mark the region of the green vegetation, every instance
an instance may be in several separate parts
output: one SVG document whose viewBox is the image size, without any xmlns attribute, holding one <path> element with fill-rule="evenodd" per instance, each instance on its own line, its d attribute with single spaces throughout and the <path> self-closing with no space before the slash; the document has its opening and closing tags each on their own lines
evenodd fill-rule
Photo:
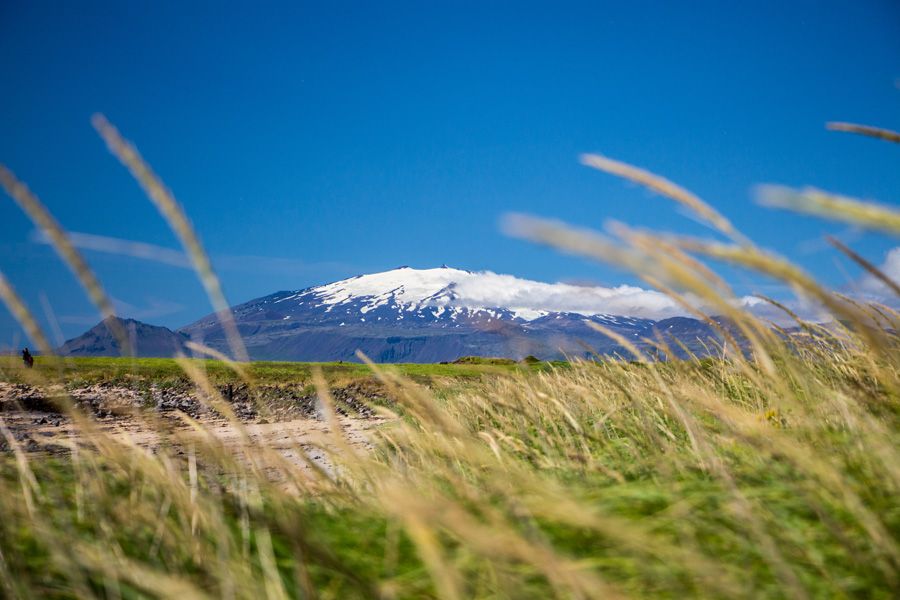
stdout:
<svg viewBox="0 0 900 600">
<path fill-rule="evenodd" d="M 34 371 L 41 376 L 50 379 L 61 375 L 70 386 L 100 383 L 153 383 L 180 382 L 187 379 L 185 372 L 174 358 L 102 358 L 90 357 L 68 358 L 61 361 L 37 357 Z M 339 381 L 373 377 L 371 369 L 363 363 L 347 362 L 306 363 L 275 361 L 258 361 L 249 363 L 245 367 L 246 373 L 259 384 L 305 383 L 311 381 L 311 374 L 314 369 L 320 370 L 328 381 Z M 421 364 L 411 363 L 392 365 L 388 367 L 397 373 L 425 383 L 434 378 L 479 378 L 484 375 L 510 373 L 521 370 L 549 369 L 552 363 L 529 363 L 527 367 L 513 360 L 483 359 L 470 358 L 460 362 L 441 364 Z M 226 364 L 217 360 L 205 359 L 190 359 L 216 384 L 240 382 L 242 377 Z M 0 372 L 7 381 L 22 382 L 21 358 L 8 356 L 0 358 Z M 560 367 L 564 363 L 554 362 L 553 366 Z"/>
<path fill-rule="evenodd" d="M 466 364 L 491 365 L 510 365 L 517 364 L 515 360 L 507 358 L 481 357 L 479 356 L 464 356 L 453 361 L 453 364 L 465 365 Z"/>
<path fill-rule="evenodd" d="M 262 448 L 248 448 L 266 471 L 276 469 L 295 486 L 287 489 L 214 443 L 198 447 L 195 467 L 174 450 L 151 457 L 93 431 L 98 449 L 71 458 L 2 460 L 2 567 L 8 594 L 68 597 L 80 595 L 238 595 L 349 597 L 544 597 L 555 595 L 601 596 L 606 592 L 737 597 L 844 594 L 889 597 L 896 588 L 900 529 L 897 394 L 881 378 L 884 368 L 854 351 L 779 356 L 774 380 L 731 361 L 712 360 L 665 364 L 580 364 L 563 371 L 491 377 L 441 394 L 439 400 L 401 375 L 384 375 L 405 418 L 385 425 L 386 441 L 369 457 L 336 453 L 341 476 L 304 478 Z"/>
</svg>

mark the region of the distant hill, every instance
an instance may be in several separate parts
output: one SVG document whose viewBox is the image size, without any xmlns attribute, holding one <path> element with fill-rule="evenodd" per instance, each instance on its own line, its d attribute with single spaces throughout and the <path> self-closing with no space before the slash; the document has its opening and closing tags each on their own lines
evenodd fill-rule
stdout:
<svg viewBox="0 0 900 600">
<path fill-rule="evenodd" d="M 179 352 L 188 353 L 184 345 L 190 339 L 187 335 L 175 332 L 165 327 L 151 325 L 132 319 L 116 318 L 131 341 L 137 356 L 148 357 L 170 357 Z M 119 356 L 123 354 L 119 344 L 108 327 L 110 319 L 101 322 L 83 334 L 67 341 L 58 350 L 59 354 L 65 356 Z"/>
</svg>

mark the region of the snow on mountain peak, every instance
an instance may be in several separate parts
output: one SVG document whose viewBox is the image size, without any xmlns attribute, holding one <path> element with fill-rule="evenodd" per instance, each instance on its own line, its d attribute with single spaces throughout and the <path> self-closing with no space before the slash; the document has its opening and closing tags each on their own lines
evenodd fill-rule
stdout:
<svg viewBox="0 0 900 600">
<path fill-rule="evenodd" d="M 476 310 L 507 309 L 523 320 L 532 320 L 552 312 L 568 312 L 586 315 L 608 314 L 651 318 L 655 319 L 682 314 L 678 306 L 669 298 L 659 292 L 623 285 L 612 288 L 583 286 L 561 283 L 544 283 L 486 271 L 472 272 L 444 266 L 439 268 L 427 269 L 416 269 L 405 266 L 388 271 L 360 276 L 309 289 L 303 295 L 311 294 L 322 304 L 335 305 L 347 302 L 364 301 L 361 312 L 365 313 L 380 306 L 388 305 L 402 311 L 415 310 L 425 307 L 458 307 Z M 282 299 L 289 300 L 297 295 Z"/>
<path fill-rule="evenodd" d="M 326 304 L 336 304 L 360 298 L 372 298 L 367 305 L 370 309 L 391 302 L 404 305 L 425 305 L 426 301 L 468 274 L 464 271 L 447 268 L 426 269 L 420 270 L 404 266 L 393 270 L 360 276 L 317 287 L 310 290 Z"/>
</svg>

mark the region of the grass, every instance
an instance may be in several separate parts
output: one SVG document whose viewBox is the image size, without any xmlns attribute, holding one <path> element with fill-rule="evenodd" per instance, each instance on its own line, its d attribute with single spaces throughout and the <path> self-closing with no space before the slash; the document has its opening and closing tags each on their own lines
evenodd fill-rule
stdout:
<svg viewBox="0 0 900 600">
<path fill-rule="evenodd" d="M 896 504 L 897 399 L 874 384 L 870 372 L 809 362 L 805 391 L 777 401 L 726 362 L 709 360 L 662 365 L 582 364 L 563 371 L 491 377 L 435 398 L 400 376 L 387 378 L 409 418 L 386 429 L 386 442 L 372 457 L 342 457 L 346 475 L 287 493 L 247 468 L 236 468 L 215 445 L 199 449 L 195 479 L 183 457 L 146 457 L 120 445 L 79 459 L 30 460 L 37 486 L 32 512 L 22 500 L 21 472 L 13 460 L 3 461 L 4 517 L 0 535 L 9 585 L 24 595 L 155 595 L 177 582 L 196 594 L 252 596 L 269 586 L 283 586 L 287 596 L 356 597 L 546 597 L 550 595 L 600 596 L 606 593 L 767 597 L 838 594 L 889 597 L 895 588 L 900 510 Z M 865 408 L 821 401 L 825 393 L 865 401 Z M 869 409 L 878 415 L 878 425 L 868 430 Z M 135 564 L 148 571 L 147 580 L 136 577 Z M 100 554 L 71 553 L 82 546 Z"/>
<path fill-rule="evenodd" d="M 697 196 L 649 172 L 600 157 L 588 157 L 591 166 L 632 180 L 685 205 L 733 243 L 712 242 L 615 226 L 605 235 L 531 217 L 511 220 L 510 232 L 576 254 L 624 265 L 717 328 L 710 315 L 726 315 L 746 344 L 729 344 L 732 329 L 721 328 L 725 341 L 712 358 L 653 363 L 622 339 L 634 360 L 525 365 L 486 360 L 443 365 L 304 364 L 152 359 L 41 359 L 33 372 L 4 365 L 4 376 L 40 385 L 106 381 L 191 381 L 205 400 L 229 413 L 214 385 L 240 378 L 252 384 L 296 381 L 315 385 L 326 416 L 330 470 L 303 470 L 272 449 L 246 439 L 226 447 L 199 422 L 192 434 L 160 428 L 161 445 L 150 453 L 72 413 L 82 437 L 65 456 L 28 454 L 5 424 L 1 429 L 8 451 L 0 457 L 0 585 L 4 597 L 353 598 L 509 598 L 706 597 L 739 598 L 897 597 L 900 577 L 900 315 L 885 305 L 864 304 L 827 289 L 792 264 L 757 247 Z M 826 327 L 796 318 L 796 328 L 786 331 L 743 311 L 702 259 L 721 260 L 767 274 L 818 300 L 836 318 Z M 391 400 L 369 452 L 354 451 L 332 411 L 331 383 L 359 377 L 377 377 Z M 789 205 L 861 225 L 895 232 L 896 210 L 808 191 L 791 192 Z"/>
<path fill-rule="evenodd" d="M 34 374 L 21 370 L 21 359 L 14 356 L 0 357 L 0 372 L 5 380 L 18 383 L 33 379 L 33 375 L 49 380 L 60 376 L 71 386 L 107 383 L 140 384 L 181 382 L 188 379 L 182 366 L 173 358 L 82 357 L 68 358 L 60 364 L 56 361 L 40 357 L 36 358 Z M 565 363 L 559 362 L 518 363 L 512 360 L 471 359 L 456 363 L 404 363 L 391 365 L 392 371 L 426 384 L 435 378 L 476 379 L 486 375 L 510 374 L 523 370 L 534 371 L 566 367 Z M 371 368 L 362 363 L 338 362 L 307 363 L 279 361 L 254 361 L 243 366 L 247 375 L 259 384 L 311 383 L 313 370 L 320 370 L 328 381 L 339 381 L 374 378 Z M 191 359 L 203 370 L 210 381 L 218 385 L 241 382 L 241 376 L 225 363 L 211 359 Z"/>
</svg>

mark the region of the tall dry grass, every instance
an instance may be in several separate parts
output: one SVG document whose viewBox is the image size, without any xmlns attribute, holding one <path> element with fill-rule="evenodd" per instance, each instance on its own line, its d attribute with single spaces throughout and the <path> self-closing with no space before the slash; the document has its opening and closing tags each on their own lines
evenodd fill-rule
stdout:
<svg viewBox="0 0 900 600">
<path fill-rule="evenodd" d="M 122 137 L 116 128 L 101 114 L 95 114 L 92 118 L 92 124 L 106 143 L 111 153 L 115 156 L 126 166 L 165 219 L 181 243 L 207 293 L 214 308 L 221 322 L 229 344 L 236 359 L 246 361 L 248 357 L 244 345 L 233 318 L 230 307 L 224 295 L 220 282 L 202 245 L 182 206 L 141 156 L 135 147 Z"/>
<path fill-rule="evenodd" d="M 897 313 L 886 306 L 868 305 L 830 290 L 787 261 L 759 248 L 699 197 L 660 176 L 609 159 L 587 156 L 589 165 L 649 187 L 698 213 L 730 242 L 698 240 L 613 225 L 606 235 L 532 217 L 511 217 L 509 232 L 555 248 L 628 268 L 721 331 L 721 346 L 687 361 L 654 362 L 632 342 L 608 330 L 634 359 L 578 362 L 554 369 L 423 387 L 388 367 L 368 363 L 392 399 L 370 453 L 353 450 L 322 374 L 314 375 L 329 432 L 319 448 L 328 455 L 330 469 L 312 460 L 289 462 L 284 451 L 308 457 L 300 443 L 279 451 L 255 443 L 196 360 L 177 359 L 202 399 L 240 431 L 239 443 L 227 446 L 202 423 L 184 417 L 188 430 L 154 422 L 160 441 L 153 453 L 70 410 L 80 430 L 64 456 L 47 457 L 27 451 L 0 419 L 9 454 L 0 461 L 0 588 L 7 597 L 445 598 L 768 597 L 895 597 L 900 585 L 900 392 Z M 711 258 L 764 273 L 815 299 L 835 317 L 829 324 L 807 322 L 782 303 L 772 300 L 798 323 L 794 328 L 777 327 L 742 309 L 730 289 L 703 260 Z M 139 156 L 105 121 L 97 119 L 98 130 L 172 221 L 204 279 L 213 271 L 180 208 Z M 784 206 L 895 232 L 891 208 L 800 192 Z M 3 298 L 36 342 L 42 335 L 24 305 L 2 279 Z M 197 345 L 193 351 L 218 357 L 251 386 L 256 384 L 245 365 Z M 57 371 L 37 369 L 30 379 L 63 395 L 66 381 L 51 381 Z M 847 248 L 849 256 L 896 291 L 896 282 Z M 205 282 L 218 310 L 223 300 L 211 280 Z M 667 351 L 663 337 L 645 342 Z"/>
</svg>

